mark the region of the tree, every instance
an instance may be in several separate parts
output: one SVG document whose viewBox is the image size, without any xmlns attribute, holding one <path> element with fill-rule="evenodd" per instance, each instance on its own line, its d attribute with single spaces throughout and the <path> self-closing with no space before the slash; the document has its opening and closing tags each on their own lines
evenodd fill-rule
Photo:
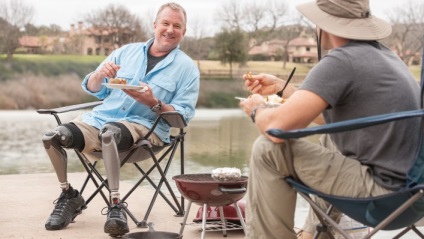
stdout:
<svg viewBox="0 0 424 239">
<path fill-rule="evenodd" d="M 194 59 L 197 61 L 198 68 L 200 69 L 200 61 L 205 54 L 206 51 L 208 51 L 205 47 L 207 43 L 208 42 L 204 40 L 204 36 L 206 32 L 204 25 L 205 26 L 206 25 L 203 18 L 195 18 L 191 27 L 191 28 L 193 32 L 192 37 L 185 37 L 183 42 L 181 44 L 181 48 Z M 207 57 L 207 52 L 206 55 Z"/>
<path fill-rule="evenodd" d="M 389 45 L 393 47 L 397 53 L 406 64 L 409 65 L 413 57 L 420 53 L 424 45 L 424 3 L 420 3 L 412 1 L 408 1 L 406 4 L 402 4 L 402 7 L 399 7 L 393 10 L 389 16 L 390 21 L 393 27 L 391 37 L 387 40 Z"/>
<path fill-rule="evenodd" d="M 223 23 L 225 28 L 234 30 L 246 31 L 250 49 L 274 38 L 276 30 L 285 23 L 289 21 L 290 19 L 288 15 L 288 7 L 285 1 L 271 0 L 266 1 L 258 1 L 248 2 L 246 5 L 240 4 L 240 1 L 228 1 L 218 12 L 218 17 Z"/>
<path fill-rule="evenodd" d="M 21 35 L 21 29 L 23 29 L 25 25 L 29 23 L 32 18 L 34 10 L 32 6 L 26 5 L 24 1 L 20 0 L 11 0 L 4 4 L 0 5 L 0 52 L 6 53 L 7 57 L 7 61 L 12 61 L 13 55 L 16 50 L 19 46 L 19 38 Z"/>
<path fill-rule="evenodd" d="M 48 26 L 42 25 L 38 27 L 30 23 L 29 23 L 24 26 L 26 35 L 35 36 L 45 35 L 46 36 L 58 36 L 64 33 L 62 29 L 59 25 L 53 24 L 52 24 Z"/>
<path fill-rule="evenodd" d="M 232 79 L 232 64 L 237 61 L 241 66 L 247 62 L 247 44 L 245 38 L 245 36 L 243 32 L 239 30 L 235 30 L 229 31 L 231 30 L 224 29 L 223 31 L 215 36 L 215 47 L 218 53 L 218 59 L 224 64 L 229 63 L 230 67 L 230 76 Z"/>
<path fill-rule="evenodd" d="M 303 27 L 299 24 L 294 24 L 296 25 L 291 25 L 283 27 L 281 27 L 281 30 L 276 33 L 276 37 L 284 42 L 283 48 L 281 52 L 282 56 L 283 65 L 282 68 L 286 70 L 286 65 L 289 59 L 289 45 L 292 40 L 300 36 L 303 30 Z"/>
<path fill-rule="evenodd" d="M 142 22 L 140 18 L 130 12 L 126 7 L 122 5 L 118 5 L 110 4 L 105 8 L 101 10 L 95 11 L 86 15 L 85 21 L 89 26 L 91 25 L 93 30 L 100 32 L 104 31 L 109 33 L 109 36 L 112 35 L 113 40 L 117 47 L 119 47 L 125 44 L 132 42 L 142 41 L 146 39 L 146 34 L 142 27 Z"/>
</svg>

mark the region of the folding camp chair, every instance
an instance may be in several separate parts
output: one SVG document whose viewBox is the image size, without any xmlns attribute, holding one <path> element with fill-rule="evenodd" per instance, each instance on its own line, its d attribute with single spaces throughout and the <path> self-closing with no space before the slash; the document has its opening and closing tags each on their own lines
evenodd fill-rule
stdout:
<svg viewBox="0 0 424 239">
<path fill-rule="evenodd" d="M 148 208 L 142 220 L 140 222 L 129 209 L 125 207 L 127 213 L 138 227 L 147 227 L 147 220 L 151 212 L 158 195 L 163 198 L 176 214 L 176 216 L 184 216 L 184 198 L 178 200 L 166 177 L 166 175 L 170 167 L 177 149 L 180 148 L 180 173 L 184 175 L 184 137 L 186 132 L 184 130 L 187 124 L 182 115 L 176 112 L 165 112 L 160 114 L 154 123 L 152 129 L 143 138 L 139 140 L 129 149 L 118 153 L 121 160 L 121 167 L 126 163 L 132 163 L 141 174 L 141 177 L 135 184 L 120 200 L 124 203 L 128 198 L 145 179 L 152 185 L 155 190 Z M 83 193 L 90 179 L 97 189 L 86 199 L 87 206 L 93 198 L 98 194 L 100 194 L 108 206 L 109 204 L 109 193 L 105 194 L 102 189 L 106 188 L 110 192 L 107 181 L 99 172 L 96 167 L 97 161 L 92 162 L 88 159 L 93 156 L 97 158 L 101 158 L 102 152 L 94 152 L 87 155 L 77 150 L 74 150 L 88 174 L 81 188 L 80 193 Z M 165 121 L 170 127 L 179 129 L 179 132 L 171 136 L 171 142 L 160 147 L 151 144 L 148 138 L 161 120 Z M 90 108 L 102 104 L 102 101 L 93 102 L 50 109 L 40 109 L 36 111 L 41 114 L 50 114 L 54 116 L 59 126 L 62 122 L 58 114 Z M 154 164 L 147 169 L 143 169 L 138 162 L 152 158 Z M 159 171 L 160 177 L 159 182 L 155 182 L 149 175 L 155 170 Z M 161 188 L 164 183 L 170 195 L 166 195 Z M 166 165 L 161 167 L 161 162 Z"/>
<path fill-rule="evenodd" d="M 301 182 L 291 177 L 285 178 L 286 182 L 290 184 L 310 205 L 319 219 L 321 224 L 317 226 L 317 233 L 313 236 L 317 239 L 320 233 L 327 233 L 330 238 L 334 238 L 329 229 L 332 227 L 346 238 L 353 239 L 329 216 L 333 206 L 349 217 L 367 226 L 375 228 L 362 238 L 370 238 L 380 230 L 389 230 L 404 229 L 393 238 L 399 238 L 412 229 L 419 237 L 424 238 L 424 235 L 413 225 L 424 216 L 424 143 L 423 138 L 424 122 L 423 118 L 424 114 L 424 109 L 385 114 L 338 122 L 325 125 L 290 131 L 284 131 L 277 129 L 272 129 L 266 132 L 275 137 L 288 140 L 307 136 L 315 134 L 328 134 L 352 130 L 380 124 L 396 120 L 401 120 L 416 117 L 421 117 L 421 130 L 416 134 L 420 134 L 420 145 L 419 149 L 416 153 L 416 159 L 408 174 L 408 179 L 406 187 L 396 192 L 376 197 L 364 198 L 349 198 L 325 194 L 308 187 Z M 331 205 L 329 209 L 325 211 L 318 207 L 309 195 L 315 195 L 327 201 Z M 421 98 L 423 98 L 424 82 L 422 79 L 421 86 Z M 423 108 L 422 102 L 420 107 Z"/>
</svg>

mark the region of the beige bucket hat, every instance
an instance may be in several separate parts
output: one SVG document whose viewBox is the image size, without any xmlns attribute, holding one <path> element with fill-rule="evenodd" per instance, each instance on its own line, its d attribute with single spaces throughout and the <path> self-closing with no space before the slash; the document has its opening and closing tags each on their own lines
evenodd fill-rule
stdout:
<svg viewBox="0 0 424 239">
<path fill-rule="evenodd" d="M 387 22 L 370 14 L 369 0 L 316 0 L 316 1 L 298 5 L 297 8 L 303 15 L 323 30 L 334 35 L 348 39 L 359 40 L 378 40 L 387 37 L 391 34 L 391 25 Z"/>
</svg>

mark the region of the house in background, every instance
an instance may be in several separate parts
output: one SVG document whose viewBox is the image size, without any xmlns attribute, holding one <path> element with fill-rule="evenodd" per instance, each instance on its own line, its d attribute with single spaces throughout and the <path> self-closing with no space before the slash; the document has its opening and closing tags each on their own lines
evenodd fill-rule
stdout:
<svg viewBox="0 0 424 239">
<path fill-rule="evenodd" d="M 74 24 L 71 24 L 71 28 L 67 35 L 67 44 L 69 48 L 73 48 L 72 51 L 84 55 L 108 55 L 115 49 L 119 47 L 115 43 L 115 32 L 109 30 L 94 28 L 95 27 L 85 28 L 82 22 L 78 22 L 78 26 L 76 28 Z"/>
<path fill-rule="evenodd" d="M 280 60 L 285 55 L 285 51 L 287 51 L 288 61 L 290 62 L 305 63 L 317 63 L 317 52 L 316 39 L 309 37 L 298 37 L 290 40 L 287 45 L 287 41 L 274 39 L 275 40 L 266 41 L 259 45 L 252 48 L 248 53 L 250 57 L 254 60 L 270 60 L 275 61 Z"/>
<path fill-rule="evenodd" d="M 64 38 L 60 37 L 40 36 L 42 37 L 36 36 L 24 36 L 20 38 L 19 39 L 19 47 L 17 50 L 18 52 L 32 54 L 57 53 L 63 52 L 63 43 L 65 40 Z"/>
<path fill-rule="evenodd" d="M 299 37 L 294 39 L 289 42 L 288 53 L 289 51 L 289 62 L 304 63 L 314 63 L 318 62 L 317 51 L 317 43 L 315 39 L 310 37 L 309 38 L 303 37 Z"/>
<path fill-rule="evenodd" d="M 115 49 L 119 47 L 116 43 L 119 40 L 117 35 L 121 36 L 121 42 L 125 43 L 130 41 L 131 32 L 123 30 L 118 34 L 118 30 L 111 30 L 95 28 L 96 27 L 85 28 L 83 22 L 78 22 L 77 27 L 75 24 L 71 24 L 70 31 L 63 34 L 63 36 L 52 37 L 48 36 L 24 36 L 19 39 L 20 46 L 19 47 L 19 51 L 23 53 L 40 54 L 68 54 L 91 55 L 108 55 Z"/>
<path fill-rule="evenodd" d="M 258 45 L 257 44 L 254 39 L 250 45 L 256 45 L 250 49 L 248 53 L 249 56 L 254 60 L 265 60 L 276 61 L 280 60 L 282 56 L 282 52 L 284 51 L 285 41 L 281 40 L 274 39 L 272 40 L 266 41 Z"/>
</svg>

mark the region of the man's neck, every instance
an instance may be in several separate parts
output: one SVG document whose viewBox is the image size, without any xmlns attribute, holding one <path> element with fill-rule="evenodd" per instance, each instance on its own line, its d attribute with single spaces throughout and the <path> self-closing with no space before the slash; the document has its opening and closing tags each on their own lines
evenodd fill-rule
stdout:
<svg viewBox="0 0 424 239">
<path fill-rule="evenodd" d="M 170 53 L 173 50 L 169 51 L 161 51 L 155 47 L 155 43 L 153 43 L 149 49 L 149 54 L 152 56 L 157 57 L 161 57 Z"/>
<path fill-rule="evenodd" d="M 329 35 L 329 39 L 332 46 L 332 49 L 338 48 L 343 46 L 347 44 L 350 40 L 345 38 L 340 37 L 330 34 Z"/>
</svg>

